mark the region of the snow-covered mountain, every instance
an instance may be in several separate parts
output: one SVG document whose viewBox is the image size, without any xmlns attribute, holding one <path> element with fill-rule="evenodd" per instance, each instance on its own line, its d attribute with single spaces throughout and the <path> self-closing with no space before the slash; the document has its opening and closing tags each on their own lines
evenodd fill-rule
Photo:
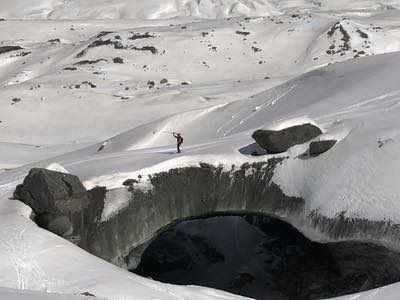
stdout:
<svg viewBox="0 0 400 300">
<path fill-rule="evenodd" d="M 337 1 L 327 0 L 316 1 L 310 0 L 295 1 L 281 0 L 150 0 L 146 1 L 136 0 L 132 1 L 124 0 L 39 0 L 32 1 L 21 0 L 2 2 L 1 16 L 6 18 L 19 19 L 137 19 L 162 19 L 188 16 L 204 18 L 223 18 L 235 16 L 263 16 L 278 15 L 290 10 L 323 11 L 332 11 L 353 14 L 369 14 L 400 8 L 399 0 L 385 0 L 381 1 L 367 0 L 350 1 L 346 0 Z"/>
<path fill-rule="evenodd" d="M 299 1 L 257 0 L 70 0 L 16 0 L 0 2 L 0 87 L 0 285 L 0 299 L 71 299 L 44 293 L 70 294 L 72 299 L 86 292 L 108 299 L 241 299 L 237 296 L 206 288 L 165 285 L 130 273 L 91 255 L 68 242 L 40 228 L 29 217 L 32 209 L 17 201 L 9 200 L 16 186 L 33 166 L 67 171 L 79 176 L 87 188 L 102 184 L 110 189 L 120 188 L 126 179 L 176 168 L 197 165 L 201 162 L 227 166 L 266 161 L 274 155 L 252 156 L 240 150 L 255 142 L 250 135 L 259 128 L 280 129 L 303 123 L 317 124 L 323 131 L 322 139 L 334 139 L 338 142 L 330 151 L 312 159 L 298 157 L 308 149 L 308 143 L 293 147 L 280 156 L 288 157 L 276 170 L 273 179 L 286 195 L 304 198 L 306 213 L 318 213 L 321 218 L 383 222 L 387 228 L 400 223 L 398 208 L 400 165 L 399 123 L 400 33 L 400 1 L 346 0 Z M 398 299 L 400 284 L 339 299 Z M 399 239 L 376 229 L 375 234 L 350 238 L 381 243 L 400 251 Z M 181 131 L 185 139 L 183 155 L 175 155 L 172 131 Z M 126 205 L 124 198 L 109 202 L 106 213 L 113 215 Z M 331 238 L 306 226 L 300 229 L 310 238 L 325 241 Z M 34 290 L 42 293 L 23 295 L 18 290 Z"/>
<path fill-rule="evenodd" d="M 33 4 L 25 0 L 18 0 L 8 4 L 2 5 L 2 12 L 3 16 L 8 18 L 51 19 L 132 19 L 136 18 L 149 19 L 171 18 L 174 17 L 189 16 L 205 18 L 222 18 L 241 15 L 252 16 L 267 16 L 273 14 L 279 14 L 279 10 L 267 0 L 177 0 L 156 0 L 140 1 L 114 0 L 110 1 L 104 0 L 82 0 L 78 1 L 72 0 L 36 0 Z"/>
</svg>

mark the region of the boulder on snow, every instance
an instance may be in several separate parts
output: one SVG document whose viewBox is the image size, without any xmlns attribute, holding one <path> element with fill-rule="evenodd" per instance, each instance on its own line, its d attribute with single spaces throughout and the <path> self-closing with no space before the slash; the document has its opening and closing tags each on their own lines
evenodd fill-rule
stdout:
<svg viewBox="0 0 400 300">
<path fill-rule="evenodd" d="M 324 140 L 322 141 L 315 141 L 310 143 L 309 150 L 309 155 L 312 156 L 317 156 L 327 151 L 331 148 L 336 144 L 337 140 Z"/>
<path fill-rule="evenodd" d="M 104 206 L 105 188 L 101 188 L 97 187 L 90 191 L 87 191 L 77 176 L 40 168 L 33 168 L 25 178 L 22 184 L 18 185 L 14 193 L 14 198 L 18 199 L 31 207 L 35 215 L 35 220 L 38 225 L 56 234 L 78 243 L 82 237 L 87 235 L 95 221 L 100 218 L 101 213 Z"/>
<path fill-rule="evenodd" d="M 113 60 L 114 63 L 117 64 L 123 64 L 123 62 L 124 62 L 122 58 L 118 57 L 115 57 Z"/>
<path fill-rule="evenodd" d="M 270 130 L 258 130 L 254 132 L 252 136 L 258 144 L 268 152 L 272 154 L 277 153 L 281 153 L 287 151 L 291 147 L 298 144 L 302 144 L 309 141 L 314 138 L 318 136 L 322 133 L 321 129 L 314 125 L 308 123 L 306 124 L 298 125 L 286 128 L 278 131 Z"/>
<path fill-rule="evenodd" d="M 81 210 L 88 203 L 87 199 L 86 190 L 77 176 L 72 175 L 50 170 L 38 168 L 33 168 L 25 178 L 22 184 L 18 185 L 14 193 L 14 197 L 21 200 L 32 208 L 36 214 L 48 212 L 63 214 Z"/>
</svg>

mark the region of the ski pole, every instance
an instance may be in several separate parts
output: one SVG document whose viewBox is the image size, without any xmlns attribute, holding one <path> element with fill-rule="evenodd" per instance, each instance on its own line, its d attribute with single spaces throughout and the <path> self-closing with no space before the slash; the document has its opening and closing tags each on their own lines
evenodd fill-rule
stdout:
<svg viewBox="0 0 400 300">
<path fill-rule="evenodd" d="M 159 133 L 169 134 L 173 134 L 173 132 L 165 131 L 159 131 Z M 153 134 L 156 134 L 157 131 L 153 131 Z"/>
</svg>

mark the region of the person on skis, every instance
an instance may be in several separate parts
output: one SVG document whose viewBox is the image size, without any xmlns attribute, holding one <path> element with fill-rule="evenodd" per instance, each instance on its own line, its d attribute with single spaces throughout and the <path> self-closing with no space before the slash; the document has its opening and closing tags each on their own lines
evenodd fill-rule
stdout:
<svg viewBox="0 0 400 300">
<path fill-rule="evenodd" d="M 181 153 L 181 152 L 180 148 L 183 142 L 183 139 L 180 133 L 173 132 L 173 136 L 176 138 L 177 144 L 177 153 Z"/>
</svg>

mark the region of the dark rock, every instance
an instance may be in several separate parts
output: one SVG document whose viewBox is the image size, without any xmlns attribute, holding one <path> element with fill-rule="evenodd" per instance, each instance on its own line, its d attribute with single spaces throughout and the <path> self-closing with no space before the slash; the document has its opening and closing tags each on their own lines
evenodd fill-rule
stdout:
<svg viewBox="0 0 400 300">
<path fill-rule="evenodd" d="M 92 48 L 109 45 L 113 45 L 114 47 L 114 49 L 123 49 L 124 47 L 121 42 L 117 41 L 112 41 L 109 39 L 105 40 L 97 40 L 91 43 L 88 47 L 88 48 Z"/>
<path fill-rule="evenodd" d="M 124 181 L 123 184 L 125 186 L 133 186 L 133 185 L 138 183 L 138 180 L 134 179 L 128 179 Z"/>
<path fill-rule="evenodd" d="M 123 64 L 124 63 L 123 59 L 119 57 L 115 57 L 113 60 L 114 63 Z"/>
<path fill-rule="evenodd" d="M 300 144 L 307 142 L 321 134 L 322 132 L 318 127 L 308 123 L 308 124 L 297 125 L 283 129 L 279 131 L 267 130 L 258 130 L 254 132 L 252 136 L 259 145 L 270 153 L 281 153 L 287 151 L 291 147 L 295 145 Z"/>
<path fill-rule="evenodd" d="M 86 190 L 77 176 L 43 169 L 35 168 L 30 170 L 29 174 L 24 180 L 23 184 L 17 186 L 14 197 L 21 200 L 32 208 L 37 213 L 53 212 L 63 214 L 72 210 L 77 210 L 82 208 L 81 199 L 86 196 Z"/>
<path fill-rule="evenodd" d="M 124 45 L 119 41 L 111 41 L 110 39 L 104 40 L 99 39 L 94 41 L 86 48 L 79 52 L 76 56 L 78 58 L 84 56 L 89 50 L 89 49 L 102 46 L 113 45 L 114 47 L 114 49 L 125 49 Z M 103 32 L 98 35 L 98 36 L 102 37 L 110 32 Z"/>
<path fill-rule="evenodd" d="M 246 36 L 250 34 L 250 32 L 242 31 L 236 31 L 236 34 L 242 35 Z"/>
<path fill-rule="evenodd" d="M 14 97 L 11 101 L 12 101 L 12 104 L 17 104 L 15 103 L 21 102 L 21 98 Z"/>
<path fill-rule="evenodd" d="M 241 154 L 248 155 L 257 156 L 266 155 L 267 153 L 265 149 L 264 149 L 256 143 L 253 143 L 249 145 L 243 147 L 238 150 Z"/>
<path fill-rule="evenodd" d="M 55 218 L 50 221 L 47 226 L 48 230 L 60 236 L 68 236 L 72 235 L 73 231 L 73 228 L 71 223 L 68 217 L 66 216 L 61 216 L 56 218 Z"/>
<path fill-rule="evenodd" d="M 74 63 L 74 65 L 81 65 L 90 64 L 94 64 L 98 63 L 102 61 L 107 62 L 107 60 L 105 59 L 99 59 L 95 60 L 84 60 Z"/>
<path fill-rule="evenodd" d="M 152 34 L 151 36 L 148 32 L 143 34 L 139 33 L 132 33 L 133 35 L 128 39 L 132 40 L 143 39 L 150 38 L 154 38 L 154 37 Z"/>
<path fill-rule="evenodd" d="M 100 218 L 104 206 L 105 188 L 97 187 L 88 192 L 86 190 L 77 176 L 38 168 L 33 168 L 25 178 L 23 183 L 18 185 L 14 193 L 14 198 L 18 199 L 31 207 L 34 213 L 34 220 L 40 226 L 56 234 L 67 238 L 71 241 L 85 248 L 87 242 L 96 223 Z"/>
<path fill-rule="evenodd" d="M 147 84 L 149 88 L 150 89 L 154 88 L 155 84 L 155 82 L 153 81 L 148 81 Z"/>
<path fill-rule="evenodd" d="M 84 292 L 80 294 L 83 296 L 90 297 L 88 296 L 92 297 L 95 297 L 95 295 L 89 292 Z"/>
<path fill-rule="evenodd" d="M 309 154 L 312 156 L 317 156 L 327 151 L 335 145 L 337 141 L 335 140 L 324 140 L 322 141 L 315 141 L 310 143 L 309 150 Z"/>
<path fill-rule="evenodd" d="M 89 81 L 85 81 L 81 83 L 84 85 L 87 85 L 91 87 L 92 88 L 96 88 L 97 86 L 91 82 Z"/>
<path fill-rule="evenodd" d="M 369 37 L 367 33 L 364 32 L 359 29 L 356 30 L 356 31 L 360 36 L 360 37 L 364 39 L 368 39 L 368 37 Z"/>
<path fill-rule="evenodd" d="M 111 33 L 114 33 L 111 31 L 102 31 L 95 37 L 100 38 L 101 38 Z"/>
<path fill-rule="evenodd" d="M 149 51 L 153 54 L 157 54 L 158 52 L 158 50 L 154 47 L 153 46 L 149 46 L 139 47 L 141 48 L 134 46 L 132 47 L 131 48 L 131 49 L 139 51 Z"/>
<path fill-rule="evenodd" d="M 23 48 L 19 46 L 1 46 L 0 49 L 0 54 L 2 54 L 8 52 L 20 50 L 24 49 Z"/>
</svg>

